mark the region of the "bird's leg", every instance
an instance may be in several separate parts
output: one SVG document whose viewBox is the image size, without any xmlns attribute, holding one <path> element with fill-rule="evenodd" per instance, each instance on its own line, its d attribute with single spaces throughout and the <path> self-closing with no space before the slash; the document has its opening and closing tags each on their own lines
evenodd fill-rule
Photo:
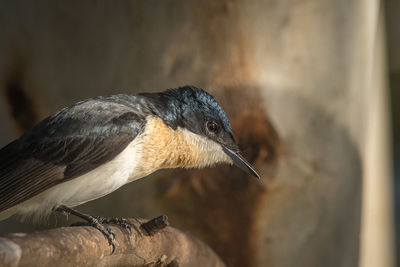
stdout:
<svg viewBox="0 0 400 267">
<path fill-rule="evenodd" d="M 115 244 L 114 242 L 115 234 L 106 226 L 102 224 L 107 222 L 98 219 L 101 217 L 94 217 L 87 214 L 84 214 L 77 211 L 64 205 L 61 205 L 54 209 L 55 211 L 74 215 L 78 217 L 87 221 L 88 225 L 89 225 L 97 229 L 105 236 L 109 243 L 112 247 L 112 253 L 113 253 L 115 249 Z"/>
</svg>

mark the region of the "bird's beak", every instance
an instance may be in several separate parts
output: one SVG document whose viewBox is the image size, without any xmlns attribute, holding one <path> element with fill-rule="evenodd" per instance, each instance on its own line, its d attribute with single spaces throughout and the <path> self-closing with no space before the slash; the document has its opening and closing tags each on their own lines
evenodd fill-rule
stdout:
<svg viewBox="0 0 400 267">
<path fill-rule="evenodd" d="M 260 179 L 260 176 L 259 175 L 246 159 L 245 159 L 237 152 L 236 152 L 229 148 L 223 145 L 222 144 L 222 148 L 225 153 L 233 160 L 234 164 L 249 174 L 253 175 L 259 179 Z"/>
</svg>

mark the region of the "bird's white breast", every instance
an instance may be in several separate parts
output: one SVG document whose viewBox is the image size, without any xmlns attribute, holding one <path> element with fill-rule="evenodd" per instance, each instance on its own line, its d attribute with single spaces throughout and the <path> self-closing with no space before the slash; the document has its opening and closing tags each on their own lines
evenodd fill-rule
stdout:
<svg viewBox="0 0 400 267">
<path fill-rule="evenodd" d="M 57 185 L 20 204 L 0 213 L 0 219 L 2 219 L 16 213 L 24 216 L 29 215 L 39 218 L 50 212 L 52 208 L 61 204 L 72 207 L 103 196 L 109 194 L 125 184 L 149 174 L 150 173 L 143 173 L 137 167 L 140 163 L 141 159 L 142 145 L 139 138 L 135 138 L 123 151 L 112 160 L 83 175 L 66 182 Z"/>
</svg>

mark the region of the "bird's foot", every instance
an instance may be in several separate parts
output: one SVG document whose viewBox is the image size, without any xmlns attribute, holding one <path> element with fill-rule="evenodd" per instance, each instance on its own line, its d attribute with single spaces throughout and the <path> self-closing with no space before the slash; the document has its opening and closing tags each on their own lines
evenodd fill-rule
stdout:
<svg viewBox="0 0 400 267">
<path fill-rule="evenodd" d="M 85 223 L 79 222 L 72 225 L 77 226 L 91 226 L 95 228 L 101 232 L 104 235 L 108 242 L 111 247 L 112 245 L 112 250 L 111 254 L 113 254 L 115 250 L 115 242 L 114 244 L 115 235 L 113 231 L 100 220 L 96 217 L 94 217 L 90 215 L 81 213 L 73 209 L 63 205 L 61 205 L 53 210 L 55 210 L 55 211 L 74 215 L 83 219 L 87 222 Z"/>
<path fill-rule="evenodd" d="M 93 217 L 89 216 L 91 217 L 88 221 L 87 223 L 88 225 L 93 227 L 100 231 L 105 237 L 107 240 L 110 246 L 112 246 L 112 253 L 110 254 L 113 254 L 115 250 L 115 242 L 114 244 L 115 235 L 113 231 L 107 226 L 105 225 L 106 223 L 101 222 L 97 217 Z"/>
<path fill-rule="evenodd" d="M 110 218 L 98 216 L 97 216 L 93 218 L 95 218 L 101 223 L 109 224 L 113 224 L 121 227 L 126 230 L 131 234 L 132 232 L 132 228 L 133 228 L 140 233 L 140 232 L 134 224 L 129 223 L 129 222 L 127 219 L 123 218 Z"/>
</svg>

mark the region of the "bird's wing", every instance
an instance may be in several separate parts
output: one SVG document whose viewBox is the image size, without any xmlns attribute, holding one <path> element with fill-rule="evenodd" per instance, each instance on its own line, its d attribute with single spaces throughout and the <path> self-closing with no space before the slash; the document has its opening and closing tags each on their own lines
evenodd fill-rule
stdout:
<svg viewBox="0 0 400 267">
<path fill-rule="evenodd" d="M 43 121 L 29 131 L 23 136 L 0 150 L 0 211 L 5 210 L 30 198 L 53 186 L 86 173 L 111 160 L 123 150 L 139 133 L 143 127 L 144 118 L 126 107 L 115 103 L 102 103 L 98 105 L 90 106 L 90 111 L 84 105 L 65 110 Z"/>
</svg>

